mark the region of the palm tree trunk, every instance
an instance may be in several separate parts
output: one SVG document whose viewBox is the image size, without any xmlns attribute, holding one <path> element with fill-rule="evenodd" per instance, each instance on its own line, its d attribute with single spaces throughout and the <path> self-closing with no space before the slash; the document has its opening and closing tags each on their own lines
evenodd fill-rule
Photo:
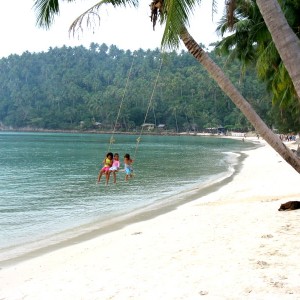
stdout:
<svg viewBox="0 0 300 300">
<path fill-rule="evenodd" d="M 290 27 L 285 17 L 277 0 L 256 0 L 257 4 L 267 26 L 279 54 L 291 78 L 298 96 L 300 102 L 300 47 L 299 39 Z"/>
<path fill-rule="evenodd" d="M 239 108 L 256 130 L 267 142 L 273 149 L 281 155 L 284 160 L 288 163 L 300 174 L 300 161 L 297 157 L 291 150 L 287 148 L 277 135 L 272 132 L 257 114 L 252 107 L 240 93 L 225 74 L 210 58 L 206 52 L 199 46 L 185 28 L 184 28 L 180 36 L 181 39 L 190 53 L 203 65 L 208 72 L 214 79 L 220 87 L 225 93 L 235 104 Z"/>
</svg>

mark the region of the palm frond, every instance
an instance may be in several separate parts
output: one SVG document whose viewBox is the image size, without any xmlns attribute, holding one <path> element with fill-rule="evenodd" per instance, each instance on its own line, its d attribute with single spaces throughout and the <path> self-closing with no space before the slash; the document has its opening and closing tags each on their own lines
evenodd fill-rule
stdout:
<svg viewBox="0 0 300 300">
<path fill-rule="evenodd" d="M 165 29 L 163 35 L 161 44 L 163 49 L 171 49 L 173 48 L 178 49 L 180 40 L 180 35 L 183 29 L 189 26 L 189 16 L 194 12 L 195 8 L 202 1 L 198 0 L 164 0 L 164 17 L 163 21 L 165 22 Z"/>
<path fill-rule="evenodd" d="M 59 0 L 36 0 L 33 6 L 36 12 L 37 16 L 36 20 L 37 20 L 36 24 L 40 27 L 44 27 L 48 29 L 53 24 L 55 16 L 59 14 L 60 7 L 59 6 Z M 106 4 L 110 4 L 115 7 L 120 6 L 132 6 L 137 7 L 139 3 L 139 0 L 102 0 L 91 7 L 82 14 L 73 22 L 71 26 L 70 31 L 72 30 L 76 31 L 76 26 L 81 27 L 84 18 L 87 17 L 87 26 L 90 26 L 91 24 L 95 24 L 95 19 L 100 20 L 100 17 L 98 11 L 101 5 Z M 77 0 L 64 0 L 70 2 L 74 2 Z"/>
<path fill-rule="evenodd" d="M 212 0 L 212 18 L 213 20 L 213 15 L 217 13 L 218 12 L 217 9 L 217 5 L 218 1 L 216 0 Z"/>
<path fill-rule="evenodd" d="M 139 1 L 140 0 L 102 0 L 94 5 L 84 12 L 74 20 L 70 26 L 69 31 L 70 34 L 71 32 L 74 36 L 77 31 L 83 31 L 84 27 L 93 29 L 93 31 L 95 27 L 100 25 L 100 15 L 99 10 L 101 6 L 105 5 L 110 4 L 115 7 L 124 6 L 124 7 L 129 6 L 138 7 Z M 82 23 L 84 22 L 85 24 Z"/>
<path fill-rule="evenodd" d="M 59 4 L 58 0 L 36 0 L 33 6 L 37 15 L 36 21 L 36 25 L 40 27 L 44 27 L 49 28 L 51 24 L 52 24 L 54 19 L 54 15 L 57 15 L 59 12 Z"/>
</svg>

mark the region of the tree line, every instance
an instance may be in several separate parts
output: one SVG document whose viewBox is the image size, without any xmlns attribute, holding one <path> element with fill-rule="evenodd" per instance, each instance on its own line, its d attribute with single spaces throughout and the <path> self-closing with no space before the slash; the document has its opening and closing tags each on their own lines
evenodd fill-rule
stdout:
<svg viewBox="0 0 300 300">
<path fill-rule="evenodd" d="M 127 51 L 111 45 L 92 43 L 89 48 L 77 47 L 50 48 L 47 52 L 35 53 L 26 52 L 21 55 L 11 55 L 0 60 L 0 120 L 2 127 L 19 128 L 72 130 L 76 129 L 87 130 L 93 129 L 112 130 L 116 124 L 119 131 L 133 131 L 143 124 L 148 109 L 147 123 L 164 124 L 167 129 L 173 131 L 199 130 L 221 126 L 231 130 L 252 130 L 251 125 L 208 75 L 206 71 L 186 52 L 173 52 L 162 55 L 159 50 L 149 50 Z M 226 58 L 219 57 L 213 50 L 210 54 L 221 65 L 226 65 L 226 72 L 233 82 L 238 85 L 243 94 L 255 108 L 265 122 L 271 126 L 282 127 L 277 111 L 272 108 L 271 97 L 264 84 L 257 78 L 255 70 L 248 69 L 244 74 L 241 73 L 240 64 L 236 61 L 226 64 Z M 155 84 L 162 59 L 162 67 L 157 84 Z M 119 112 L 118 124 L 114 123 Z M 148 103 L 153 95 L 150 107 Z M 120 110 L 120 105 L 123 97 L 122 105 Z"/>
</svg>

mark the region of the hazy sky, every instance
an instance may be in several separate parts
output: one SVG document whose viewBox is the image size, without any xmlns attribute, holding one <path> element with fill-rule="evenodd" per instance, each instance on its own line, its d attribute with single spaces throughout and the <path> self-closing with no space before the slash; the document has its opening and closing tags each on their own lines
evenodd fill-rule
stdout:
<svg viewBox="0 0 300 300">
<path fill-rule="evenodd" d="M 73 3 L 68 3 L 60 1 L 61 5 L 60 15 L 56 17 L 54 25 L 48 30 L 36 27 L 36 16 L 33 8 L 34 0 L 9 0 L 2 3 L 0 14 L 0 27 L 1 35 L 0 58 L 9 56 L 11 54 L 21 54 L 26 51 L 33 52 L 47 51 L 50 47 L 75 46 L 82 45 L 88 48 L 92 41 L 99 44 L 106 43 L 108 46 L 113 44 L 124 50 L 151 49 L 159 48 L 163 30 L 158 24 L 155 31 L 153 31 L 149 16 L 150 12 L 149 6 L 150 0 L 142 0 L 139 9 L 133 8 L 115 8 L 107 6 L 100 9 L 101 23 L 94 31 L 87 29 L 79 36 L 69 36 L 68 30 L 70 25 L 75 18 L 94 4 L 97 3 L 97 0 L 84 0 Z M 201 42 L 206 45 L 217 40 L 215 33 L 216 23 L 212 23 L 211 0 L 203 0 L 200 7 L 192 18 L 189 30 L 197 42 Z M 219 13 L 222 12 L 224 1 L 220 1 Z M 213 20 L 218 21 L 218 16 L 216 15 Z"/>
</svg>

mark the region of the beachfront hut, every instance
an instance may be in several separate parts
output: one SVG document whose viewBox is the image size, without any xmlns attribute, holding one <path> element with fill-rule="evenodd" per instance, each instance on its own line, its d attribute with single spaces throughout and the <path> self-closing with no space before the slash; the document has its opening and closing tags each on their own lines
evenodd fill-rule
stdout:
<svg viewBox="0 0 300 300">
<path fill-rule="evenodd" d="M 145 123 L 140 126 L 144 129 L 142 130 L 146 130 L 150 131 L 154 130 L 155 126 L 155 124 L 151 123 Z"/>
</svg>

